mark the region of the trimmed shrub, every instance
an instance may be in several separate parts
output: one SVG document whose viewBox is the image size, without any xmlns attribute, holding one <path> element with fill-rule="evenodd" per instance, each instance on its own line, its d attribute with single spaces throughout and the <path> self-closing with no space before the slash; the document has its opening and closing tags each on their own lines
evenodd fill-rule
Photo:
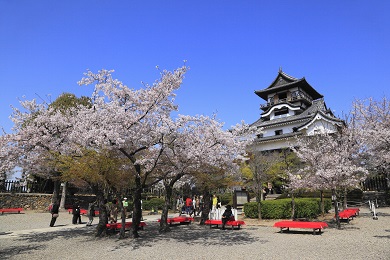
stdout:
<svg viewBox="0 0 390 260">
<path fill-rule="evenodd" d="M 262 218 L 267 219 L 286 219 L 291 218 L 292 208 L 292 199 L 280 199 L 278 200 L 271 200 L 261 201 L 261 208 Z M 295 199 L 295 218 L 315 218 L 321 214 L 321 206 L 320 199 L 300 198 Z M 246 217 L 253 218 L 258 218 L 257 206 L 257 202 L 251 202 L 244 205 L 244 212 Z M 331 202 L 329 199 L 325 199 L 325 212 L 328 212 L 331 208 Z"/>
<path fill-rule="evenodd" d="M 313 218 L 317 217 L 320 213 L 320 206 L 317 200 L 309 199 L 296 199 L 295 202 L 295 218 Z"/>
<path fill-rule="evenodd" d="M 233 201 L 233 195 L 230 193 L 226 193 L 218 195 L 219 198 L 222 205 L 232 205 Z"/>
<path fill-rule="evenodd" d="M 262 218 L 267 219 L 281 219 L 290 218 L 291 216 L 291 199 L 287 199 L 285 200 L 269 200 L 263 201 L 261 202 L 262 210 Z"/>
<path fill-rule="evenodd" d="M 249 218 L 258 218 L 257 206 L 257 202 L 247 202 L 249 203 L 245 203 L 243 208 L 245 216 Z"/>
<path fill-rule="evenodd" d="M 144 210 L 152 210 L 152 207 L 155 210 L 160 209 L 160 211 L 163 207 L 165 202 L 164 199 L 158 198 L 154 198 L 152 199 L 143 201 L 142 204 L 143 211 Z"/>
</svg>

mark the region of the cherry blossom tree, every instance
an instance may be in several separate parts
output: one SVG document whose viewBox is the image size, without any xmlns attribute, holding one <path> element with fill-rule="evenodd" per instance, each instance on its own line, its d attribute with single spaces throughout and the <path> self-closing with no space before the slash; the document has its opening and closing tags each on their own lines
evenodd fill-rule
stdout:
<svg viewBox="0 0 390 260">
<path fill-rule="evenodd" d="M 7 155 L 1 166 L 11 169 L 17 166 L 22 168 L 28 178 L 33 172 L 36 175 L 48 178 L 52 178 L 56 185 L 53 194 L 53 201 L 58 199 L 59 183 L 61 174 L 52 162 L 56 160 L 56 155 L 69 153 L 71 145 L 68 138 L 69 132 L 73 129 L 69 119 L 74 115 L 78 105 L 68 108 L 61 106 L 52 106 L 46 102 L 37 103 L 35 99 L 30 101 L 26 100 L 20 101 L 21 108 L 13 107 L 13 113 L 10 119 L 14 122 L 13 133 L 7 134 L 3 137 L 6 141 L 5 146 L 2 146 L 2 153 Z M 78 104 L 82 106 L 82 102 Z M 63 110 L 67 110 L 66 114 Z"/>
<path fill-rule="evenodd" d="M 353 109 L 352 113 L 356 127 L 356 128 L 360 130 L 357 134 L 359 142 L 363 143 L 362 150 L 366 153 L 371 170 L 381 173 L 387 174 L 387 179 L 390 180 L 390 172 L 389 174 L 390 163 L 390 102 L 387 97 L 384 97 L 380 100 L 375 100 L 372 98 L 365 100 L 356 100 L 353 104 Z"/>
<path fill-rule="evenodd" d="M 95 84 L 94 91 L 92 96 L 93 106 L 80 111 L 74 119 L 75 126 L 70 136 L 74 142 L 83 147 L 90 147 L 96 149 L 115 150 L 120 152 L 132 166 L 135 173 L 134 178 L 134 201 L 132 233 L 134 237 L 139 237 L 138 231 L 142 216 L 141 207 L 141 195 L 143 188 L 158 182 L 159 178 L 152 178 L 156 172 L 156 167 L 165 148 L 164 139 L 171 131 L 171 112 L 177 110 L 177 106 L 173 103 L 175 95 L 174 91 L 179 88 L 188 68 L 184 66 L 172 72 L 162 71 L 161 78 L 152 85 L 147 85 L 143 88 L 137 90 L 131 89 L 112 77 L 112 71 L 102 70 L 95 74 L 89 71 L 79 84 L 84 85 Z"/>
<path fill-rule="evenodd" d="M 165 206 L 162 213 L 160 225 L 160 231 L 168 231 L 169 229 L 166 221 L 168 213 L 168 208 L 171 200 L 172 192 L 175 183 L 185 176 L 195 178 L 199 177 L 198 173 L 206 170 L 205 167 L 209 168 L 218 169 L 219 175 L 227 176 L 237 174 L 238 170 L 236 163 L 239 158 L 245 153 L 246 142 L 242 138 L 242 133 L 249 131 L 249 127 L 243 123 L 234 127 L 229 131 L 223 130 L 223 123 L 218 122 L 214 117 L 200 116 L 185 116 L 179 115 L 175 123 L 177 130 L 171 135 L 167 137 L 166 147 L 162 154 L 162 159 L 159 164 L 158 170 L 163 174 L 162 178 L 165 189 Z"/>
<path fill-rule="evenodd" d="M 264 198 L 263 190 L 263 186 L 266 182 L 270 182 L 272 179 L 272 175 L 271 170 L 275 165 L 279 161 L 281 161 L 281 159 L 278 152 L 274 152 L 272 151 L 268 152 L 258 151 L 253 151 L 248 153 L 250 159 L 245 162 L 245 167 L 249 168 L 249 173 L 247 177 L 247 183 L 251 189 L 255 192 L 256 196 L 256 200 L 258 208 L 258 219 L 260 220 L 262 219 L 261 212 L 261 202 Z"/>
<path fill-rule="evenodd" d="M 356 130 L 351 127 L 349 128 L 345 127 L 338 133 L 333 134 L 325 133 L 313 136 L 304 137 L 298 139 L 296 148 L 294 148 L 297 155 L 305 164 L 292 178 L 292 185 L 296 188 L 305 186 L 310 188 L 319 189 L 331 189 L 335 205 L 336 219 L 338 227 L 340 228 L 337 200 L 339 192 L 349 187 L 357 187 L 367 174 L 366 170 L 359 159 L 360 145 L 354 137 Z"/>
</svg>

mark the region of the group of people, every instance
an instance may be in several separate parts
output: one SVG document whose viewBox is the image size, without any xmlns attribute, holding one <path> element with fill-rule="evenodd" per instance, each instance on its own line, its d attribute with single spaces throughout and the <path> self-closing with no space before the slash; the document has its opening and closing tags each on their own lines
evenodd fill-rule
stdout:
<svg viewBox="0 0 390 260">
<path fill-rule="evenodd" d="M 52 218 L 51 217 L 50 227 L 54 226 L 56 221 L 59 216 L 59 203 L 56 201 L 50 205 L 49 208 Z M 75 203 L 72 208 L 72 216 L 73 214 L 72 220 L 72 224 L 82 224 L 81 219 L 81 210 L 79 204 Z M 94 218 L 95 216 L 95 207 L 94 203 L 89 203 L 87 212 L 88 220 L 86 226 L 91 226 Z"/>
<path fill-rule="evenodd" d="M 179 210 L 180 216 L 183 212 L 190 216 L 199 216 L 203 209 L 204 203 L 202 194 L 201 196 L 195 196 L 191 199 L 192 198 L 188 197 L 183 201 L 182 197 L 178 196 L 176 203 L 176 209 Z M 111 202 L 107 203 L 107 210 L 109 214 L 109 223 L 116 223 L 119 209 L 118 203 L 117 199 L 113 199 Z M 59 215 L 59 202 L 55 202 L 50 205 L 49 209 L 52 216 L 50 224 L 50 227 L 53 227 Z M 76 203 L 73 205 L 72 212 L 73 216 L 72 221 L 73 224 L 81 224 L 81 212 L 80 205 Z M 222 229 L 225 229 L 226 222 L 234 217 L 232 210 L 230 205 L 227 205 L 225 210 L 222 216 Z M 94 203 L 89 203 L 87 212 L 88 220 L 86 226 L 91 226 L 95 215 L 95 207 Z M 211 203 L 212 207 L 212 211 L 216 211 L 221 205 L 216 195 L 213 195 Z M 125 217 L 127 214 L 128 202 L 126 197 L 122 200 L 122 204 L 125 212 Z"/>
<path fill-rule="evenodd" d="M 80 205 L 75 203 L 72 209 L 73 218 L 72 219 L 72 224 L 82 224 L 81 219 L 81 212 Z M 88 221 L 86 225 L 87 226 L 91 226 L 94 218 L 95 216 L 95 208 L 94 203 L 90 203 L 89 202 L 87 211 Z"/>
<path fill-rule="evenodd" d="M 106 202 L 106 206 L 109 218 L 109 222 L 112 223 L 116 223 L 118 219 L 118 212 L 120 212 L 120 206 L 118 202 L 118 199 L 114 199 L 107 203 Z M 127 198 L 125 197 L 124 197 L 121 203 L 124 210 L 125 218 L 127 218 L 127 214 L 129 203 Z"/>
<path fill-rule="evenodd" d="M 178 210 L 180 215 L 184 213 L 190 216 L 195 215 L 193 216 L 198 216 L 202 211 L 204 203 L 203 198 L 203 196 L 195 196 L 192 198 L 188 196 L 185 200 L 180 196 L 178 196 L 176 202 L 176 210 Z"/>
<path fill-rule="evenodd" d="M 117 199 L 114 199 L 106 204 L 110 224 L 111 223 L 117 223 L 118 213 L 120 210 Z M 59 204 L 57 200 L 49 206 L 49 210 L 51 214 L 52 218 L 51 217 L 50 227 L 54 226 L 56 221 L 59 216 Z M 81 217 L 81 209 L 79 204 L 75 203 L 72 208 L 72 224 L 82 224 Z M 88 219 L 87 226 L 91 226 L 95 215 L 95 203 L 89 203 L 87 213 Z M 124 207 L 125 217 L 127 216 L 127 211 L 129 204 L 126 196 L 122 201 L 123 209 Z"/>
<path fill-rule="evenodd" d="M 191 199 L 188 195 L 184 201 L 181 196 L 178 196 L 176 202 L 176 210 L 178 210 L 180 215 L 184 213 L 190 216 L 191 217 L 192 215 L 197 216 L 202 212 L 204 204 L 203 197 L 204 196 L 195 196 Z M 231 205 L 227 205 L 225 210 L 221 217 L 222 223 L 222 229 L 226 229 L 225 228 L 226 223 L 230 220 L 234 220 L 234 216 Z M 219 208 L 221 207 L 221 203 L 216 195 L 214 194 L 211 200 L 211 211 L 214 212 Z"/>
</svg>

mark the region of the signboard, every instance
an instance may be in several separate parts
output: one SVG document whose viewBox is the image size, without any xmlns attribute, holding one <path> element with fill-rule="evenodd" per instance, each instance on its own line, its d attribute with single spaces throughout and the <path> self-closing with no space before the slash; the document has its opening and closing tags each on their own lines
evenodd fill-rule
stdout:
<svg viewBox="0 0 390 260">
<path fill-rule="evenodd" d="M 233 206 L 234 208 L 241 207 L 246 203 L 249 202 L 249 195 L 247 191 L 240 191 L 236 190 L 235 192 L 234 190 L 233 202 Z"/>
</svg>

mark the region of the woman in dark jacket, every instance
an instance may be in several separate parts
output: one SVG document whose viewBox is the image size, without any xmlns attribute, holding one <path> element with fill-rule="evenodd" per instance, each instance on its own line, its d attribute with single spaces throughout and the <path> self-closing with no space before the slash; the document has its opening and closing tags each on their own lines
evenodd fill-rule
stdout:
<svg viewBox="0 0 390 260">
<path fill-rule="evenodd" d="M 222 216 L 222 228 L 224 231 L 225 227 L 226 222 L 233 218 L 234 218 L 234 216 L 230 205 L 227 205 L 225 210 Z"/>
<path fill-rule="evenodd" d="M 72 222 L 73 224 L 77 224 L 78 221 L 78 224 L 81 224 L 81 217 L 80 206 L 77 204 L 76 203 L 73 207 L 72 211 L 73 217 Z"/>
<path fill-rule="evenodd" d="M 57 218 L 59 215 L 59 206 L 58 202 L 54 202 L 52 206 L 50 211 L 52 215 L 52 218 L 50 223 L 50 227 L 53 227 L 55 223 Z"/>
</svg>

